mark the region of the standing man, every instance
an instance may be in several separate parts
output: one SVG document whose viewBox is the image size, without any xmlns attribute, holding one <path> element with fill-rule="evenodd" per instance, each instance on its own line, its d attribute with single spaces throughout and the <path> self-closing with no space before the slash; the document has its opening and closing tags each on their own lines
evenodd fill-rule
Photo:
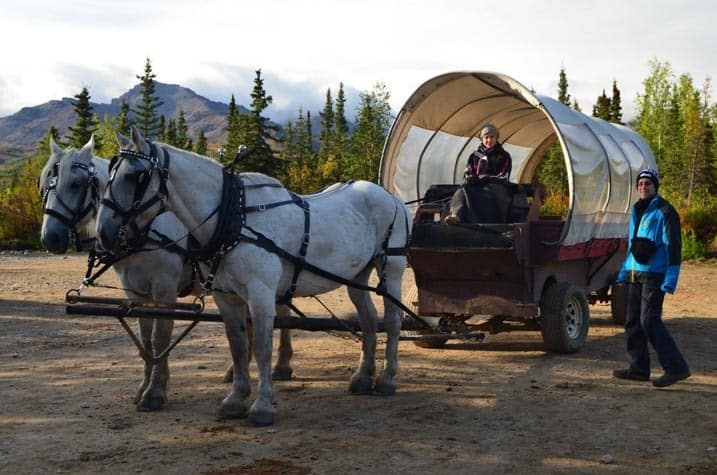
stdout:
<svg viewBox="0 0 717 475">
<path fill-rule="evenodd" d="M 657 171 L 649 169 L 640 172 L 637 179 L 638 201 L 632 206 L 628 240 L 628 252 L 616 282 L 626 282 L 628 286 L 628 302 L 625 328 L 629 368 L 613 371 L 615 378 L 643 381 L 648 381 L 650 376 L 649 341 L 656 352 L 665 373 L 651 382 L 657 387 L 666 387 L 691 376 L 689 367 L 662 320 L 662 308 L 665 293 L 675 293 L 681 265 L 681 236 L 679 216 L 670 203 L 658 194 L 659 180 Z"/>
</svg>

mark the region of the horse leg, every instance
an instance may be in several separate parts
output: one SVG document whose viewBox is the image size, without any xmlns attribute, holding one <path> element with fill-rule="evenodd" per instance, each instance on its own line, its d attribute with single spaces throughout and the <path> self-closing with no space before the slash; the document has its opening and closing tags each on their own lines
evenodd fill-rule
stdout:
<svg viewBox="0 0 717 475">
<path fill-rule="evenodd" d="M 249 397 L 251 390 L 248 367 L 249 361 L 249 348 L 247 336 L 247 305 L 239 296 L 222 293 L 216 293 L 213 298 L 222 315 L 225 325 L 225 331 L 228 341 L 233 363 L 232 389 L 222 402 L 219 412 L 219 417 L 230 419 L 246 417 L 248 409 L 245 400 Z"/>
<path fill-rule="evenodd" d="M 293 370 L 290 363 L 293 355 L 293 349 L 291 337 L 291 333 L 289 329 L 280 329 L 280 338 L 278 352 L 278 359 L 276 364 L 272 373 L 272 379 L 277 381 L 292 380 L 293 376 Z M 233 364 L 226 369 L 223 381 L 230 384 L 233 380 Z M 277 315 L 286 316 L 290 316 L 290 311 L 287 306 L 282 305 L 276 307 Z M 251 350 L 252 332 L 251 325 L 249 325 L 247 335 L 249 343 L 249 359 L 251 359 Z"/>
<path fill-rule="evenodd" d="M 153 324 L 152 319 L 142 318 L 138 320 L 139 337 L 146 355 L 143 355 L 144 364 L 143 371 L 143 379 L 139 387 L 133 400 L 134 405 L 138 405 L 142 397 L 142 396 L 149 384 L 152 372 L 152 364 L 144 359 L 147 355 L 152 354 L 152 330 Z"/>
<path fill-rule="evenodd" d="M 272 374 L 272 380 L 291 380 L 293 376 L 293 370 L 290 363 L 293 355 L 293 350 L 290 330 L 286 329 L 280 329 L 280 339 L 278 351 L 278 358 Z M 290 311 L 288 307 L 284 305 L 280 305 L 275 308 L 278 316 L 290 316 Z"/>
<path fill-rule="evenodd" d="M 376 379 L 374 390 L 377 394 L 386 395 L 395 395 L 397 385 L 395 378 L 398 368 L 398 346 L 401 326 L 402 312 L 400 308 L 384 296 L 384 322 L 387 335 L 384 368 Z M 400 299 L 402 276 L 406 265 L 405 259 L 389 258 L 384 270 L 386 291 L 392 296 Z"/>
<path fill-rule="evenodd" d="M 249 410 L 248 422 L 255 426 L 264 426 L 274 424 L 276 419 L 276 409 L 272 406 L 273 394 L 273 386 L 271 378 L 272 346 L 275 306 L 274 302 L 276 292 L 261 283 L 255 283 L 247 288 L 248 294 L 248 300 L 252 317 L 254 344 L 254 354 L 259 374 L 257 390 L 257 397 Z"/>
<path fill-rule="evenodd" d="M 136 407 L 140 411 L 154 411 L 163 409 L 167 403 L 167 387 L 169 376 L 168 354 L 151 365 L 149 383 L 141 395 Z M 148 354 L 156 359 L 170 346 L 174 322 L 167 319 L 151 319 L 151 345 Z M 173 280 L 160 278 L 153 283 L 152 294 L 153 300 L 169 304 L 176 302 L 176 284 Z"/>
<path fill-rule="evenodd" d="M 348 286 L 348 295 L 358 311 L 359 321 L 362 333 L 362 350 L 358 366 L 350 380 L 349 391 L 353 394 L 369 394 L 372 390 L 375 373 L 375 356 L 377 340 L 376 334 L 377 330 L 377 313 L 368 291 L 361 290 Z M 363 285 L 367 285 L 371 269 L 370 265 L 353 281 Z"/>
</svg>

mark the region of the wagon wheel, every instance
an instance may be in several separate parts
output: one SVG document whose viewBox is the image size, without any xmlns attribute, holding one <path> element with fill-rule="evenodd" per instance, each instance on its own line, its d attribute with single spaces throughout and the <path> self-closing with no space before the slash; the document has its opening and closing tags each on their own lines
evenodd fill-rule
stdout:
<svg viewBox="0 0 717 475">
<path fill-rule="evenodd" d="M 611 312 L 613 321 L 617 324 L 625 325 L 627 316 L 627 298 L 628 288 L 626 284 L 622 283 L 618 284 L 614 282 L 611 287 Z"/>
<path fill-rule="evenodd" d="M 542 296 L 540 306 L 541 319 L 540 324 L 543 340 L 547 350 L 564 353 L 570 353 L 577 352 L 583 344 L 587 336 L 589 327 L 589 308 L 584 292 L 578 287 L 568 282 L 564 282 L 551 285 L 545 290 Z"/>
<path fill-rule="evenodd" d="M 402 300 L 409 309 L 418 315 L 418 287 L 412 284 L 404 294 Z M 417 340 L 413 342 L 415 346 L 423 348 L 442 348 L 448 340 L 448 336 L 444 338 L 436 338 L 429 340 Z M 408 330 L 401 332 L 405 335 L 428 335 L 435 334 L 429 329 L 421 329 L 419 330 Z M 431 325 L 433 317 L 420 317 Z M 436 322 L 439 318 L 435 318 Z"/>
</svg>

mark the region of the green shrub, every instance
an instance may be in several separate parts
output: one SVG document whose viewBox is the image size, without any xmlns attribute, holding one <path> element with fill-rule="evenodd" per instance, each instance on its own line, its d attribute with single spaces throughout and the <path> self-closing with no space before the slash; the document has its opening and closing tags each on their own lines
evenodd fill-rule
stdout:
<svg viewBox="0 0 717 475">
<path fill-rule="evenodd" d="M 687 231 L 683 230 L 682 235 L 682 256 L 683 260 L 693 260 L 706 257 L 709 247 L 698 239 L 693 231 L 689 230 Z"/>
</svg>

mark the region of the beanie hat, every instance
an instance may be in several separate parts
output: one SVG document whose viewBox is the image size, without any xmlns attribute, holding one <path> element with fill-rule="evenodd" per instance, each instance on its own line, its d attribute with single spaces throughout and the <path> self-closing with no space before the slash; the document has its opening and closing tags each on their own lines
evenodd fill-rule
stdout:
<svg viewBox="0 0 717 475">
<path fill-rule="evenodd" d="M 659 185 L 659 176 L 657 170 L 653 169 L 645 169 L 638 174 L 636 182 L 636 186 L 640 179 L 645 178 L 649 179 L 654 185 L 657 192 Z"/>
<path fill-rule="evenodd" d="M 492 124 L 487 124 L 481 128 L 479 135 L 480 140 L 481 139 L 486 135 L 492 135 L 496 137 L 497 140 L 499 137 L 499 133 L 497 127 Z"/>
</svg>

